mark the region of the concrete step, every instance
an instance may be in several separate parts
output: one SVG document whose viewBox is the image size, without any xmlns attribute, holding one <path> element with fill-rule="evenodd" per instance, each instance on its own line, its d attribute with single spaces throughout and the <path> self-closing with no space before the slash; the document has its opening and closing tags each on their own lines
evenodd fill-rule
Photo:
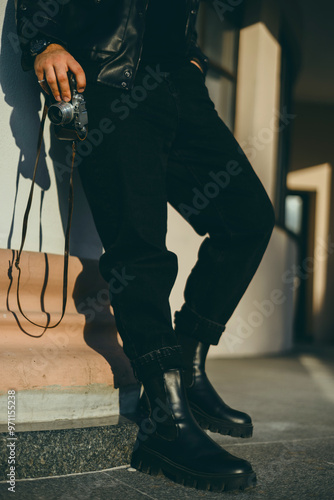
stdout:
<svg viewBox="0 0 334 500">
<path fill-rule="evenodd" d="M 121 416 L 79 420 L 75 421 L 58 421 L 19 425 L 15 433 L 15 441 L 9 435 L 2 425 L 0 429 L 0 454 L 1 458 L 0 471 L 0 482 L 8 479 L 7 475 L 9 470 L 7 461 L 9 450 L 8 444 L 15 443 L 16 479 L 45 477 L 87 472 L 100 470 L 124 465 L 129 463 L 138 428 L 136 424 Z"/>
</svg>

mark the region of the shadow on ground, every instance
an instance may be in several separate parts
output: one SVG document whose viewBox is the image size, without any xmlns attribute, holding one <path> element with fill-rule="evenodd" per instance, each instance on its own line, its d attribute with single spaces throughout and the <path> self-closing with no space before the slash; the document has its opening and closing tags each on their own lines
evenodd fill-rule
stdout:
<svg viewBox="0 0 334 500">
<path fill-rule="evenodd" d="M 333 417 L 334 395 L 334 361 L 331 350 L 312 352 L 304 349 L 290 355 L 274 357 L 245 359 L 221 359 L 208 361 L 208 373 L 213 383 L 227 403 L 251 414 L 255 425 L 254 437 L 246 440 L 211 434 L 228 451 L 251 462 L 258 477 L 258 486 L 251 491 L 238 493 L 223 493 L 203 492 L 177 485 L 162 477 L 155 478 L 136 471 L 126 466 L 102 471 L 51 478 L 17 481 L 15 500 L 75 500 L 125 500 L 148 500 L 215 499 L 222 498 L 287 500 L 332 499 L 334 488 L 334 430 Z M 6 483 L 1 483 L 0 488 L 0 498 L 9 498 Z"/>
</svg>

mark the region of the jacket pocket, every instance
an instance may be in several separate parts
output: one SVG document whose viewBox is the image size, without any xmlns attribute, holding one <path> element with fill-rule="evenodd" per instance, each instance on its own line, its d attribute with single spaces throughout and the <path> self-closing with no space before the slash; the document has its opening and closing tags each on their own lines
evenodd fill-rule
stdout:
<svg viewBox="0 0 334 500">
<path fill-rule="evenodd" d="M 69 35 L 69 47 L 73 54 L 86 54 L 91 60 L 102 61 L 111 55 L 120 51 L 124 40 L 133 0 L 101 0 L 97 3 L 93 0 L 71 0 L 65 11 L 66 22 Z"/>
</svg>

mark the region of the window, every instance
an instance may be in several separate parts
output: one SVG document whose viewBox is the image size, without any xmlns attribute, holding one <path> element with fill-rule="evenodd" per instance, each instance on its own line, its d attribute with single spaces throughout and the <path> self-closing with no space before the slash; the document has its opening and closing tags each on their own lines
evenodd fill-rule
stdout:
<svg viewBox="0 0 334 500">
<path fill-rule="evenodd" d="M 224 121 L 232 132 L 234 128 L 236 85 L 237 79 L 237 58 L 238 52 L 239 30 L 235 21 L 226 17 L 222 17 L 213 6 L 211 1 L 202 2 L 199 13 L 198 24 L 199 44 L 204 53 L 208 56 L 210 64 L 206 82 L 211 98 L 214 102 L 219 115 Z"/>
<path fill-rule="evenodd" d="M 300 195 L 292 194 L 288 194 L 285 199 L 285 226 L 288 230 L 297 235 L 301 235 L 302 226 L 303 204 L 303 200 Z"/>
<path fill-rule="evenodd" d="M 277 168 L 277 174 L 275 204 L 276 217 L 277 222 L 281 227 L 286 228 L 285 221 L 285 211 L 288 203 L 285 200 L 287 194 L 286 179 L 289 168 L 291 133 L 291 126 L 286 126 L 283 121 L 279 123 L 281 129 L 279 134 Z M 293 113 L 293 83 L 295 75 L 294 70 L 293 60 L 289 50 L 289 44 L 281 32 L 280 39 L 280 44 L 282 49 L 281 70 L 281 84 L 280 107 L 280 111 L 283 117 L 288 113 Z"/>
</svg>

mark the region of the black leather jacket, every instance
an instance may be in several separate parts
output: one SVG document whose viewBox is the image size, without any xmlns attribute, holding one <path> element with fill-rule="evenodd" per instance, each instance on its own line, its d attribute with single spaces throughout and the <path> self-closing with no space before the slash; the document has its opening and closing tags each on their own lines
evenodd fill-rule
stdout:
<svg viewBox="0 0 334 500">
<path fill-rule="evenodd" d="M 132 88 L 141 55 L 146 13 L 149 0 L 15 0 L 17 31 L 19 37 L 22 54 L 21 64 L 25 71 L 33 69 L 33 59 L 29 53 L 29 44 L 31 40 L 42 37 L 63 45 L 82 66 L 91 79 L 110 86 L 128 89 Z M 187 50 L 187 56 L 198 61 L 206 74 L 208 60 L 196 44 L 197 36 L 195 25 L 200 0 L 186 0 L 187 6 L 187 20 L 185 33 Z"/>
</svg>

